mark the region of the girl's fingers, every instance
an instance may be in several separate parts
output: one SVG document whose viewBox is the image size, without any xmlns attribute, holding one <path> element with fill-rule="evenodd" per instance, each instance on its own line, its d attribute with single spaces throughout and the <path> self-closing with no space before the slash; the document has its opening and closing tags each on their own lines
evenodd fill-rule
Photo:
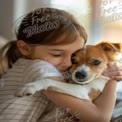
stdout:
<svg viewBox="0 0 122 122">
<path fill-rule="evenodd" d="M 122 81 L 122 76 L 111 76 L 110 78 L 118 81 Z"/>
<path fill-rule="evenodd" d="M 122 70 L 106 70 L 103 74 L 103 75 L 108 76 L 122 76 Z"/>
<path fill-rule="evenodd" d="M 111 71 L 110 74 L 116 76 L 122 76 L 122 71 Z"/>
</svg>

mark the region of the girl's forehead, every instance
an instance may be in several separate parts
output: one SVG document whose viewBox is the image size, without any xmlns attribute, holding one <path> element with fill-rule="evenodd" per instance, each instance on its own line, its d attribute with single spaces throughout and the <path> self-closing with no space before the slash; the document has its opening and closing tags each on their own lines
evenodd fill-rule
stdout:
<svg viewBox="0 0 122 122">
<path fill-rule="evenodd" d="M 49 50 L 55 51 L 68 50 L 66 51 L 70 50 L 68 51 L 73 50 L 77 51 L 77 50 L 82 48 L 83 47 L 85 42 L 83 38 L 79 36 L 75 41 L 69 44 L 53 45 L 47 46 L 48 51 Z"/>
</svg>

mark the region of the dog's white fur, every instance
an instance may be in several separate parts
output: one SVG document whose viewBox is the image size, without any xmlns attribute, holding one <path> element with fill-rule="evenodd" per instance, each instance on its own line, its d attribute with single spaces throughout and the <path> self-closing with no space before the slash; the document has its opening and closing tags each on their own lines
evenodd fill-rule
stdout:
<svg viewBox="0 0 122 122">
<path fill-rule="evenodd" d="M 100 90 L 101 91 L 102 91 L 105 85 L 109 79 L 108 77 L 100 76 L 102 77 L 97 78 L 90 83 L 83 85 L 72 84 L 60 82 L 53 80 L 49 79 L 39 80 L 32 83 L 27 84 L 22 88 L 20 90 L 16 95 L 19 96 L 25 96 L 23 95 L 31 94 L 31 95 L 38 91 L 43 90 L 48 90 L 46 89 L 50 88 L 55 91 L 66 94 L 82 99 L 84 99 L 92 101 L 88 95 L 88 94 L 92 89 L 96 89 L 96 88 Z"/>
</svg>

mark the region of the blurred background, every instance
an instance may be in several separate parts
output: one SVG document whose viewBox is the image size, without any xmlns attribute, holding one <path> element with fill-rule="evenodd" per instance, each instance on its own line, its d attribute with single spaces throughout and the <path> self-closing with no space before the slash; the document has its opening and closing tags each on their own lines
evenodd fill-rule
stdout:
<svg viewBox="0 0 122 122">
<path fill-rule="evenodd" d="M 75 15 L 76 17 L 86 29 L 88 33 L 89 38 L 88 39 L 88 43 L 93 44 L 97 43 L 104 40 L 106 41 L 117 42 L 122 42 L 122 0 L 0 0 L 0 46 L 1 46 L 5 43 L 10 40 L 16 39 L 14 32 L 15 28 L 16 22 L 20 17 L 31 11 L 41 7 L 52 7 L 56 8 L 63 9 Z M 120 86 L 119 84 L 119 89 L 121 90 Z"/>
<path fill-rule="evenodd" d="M 89 36 L 88 41 L 88 43 L 94 44 L 98 42 L 103 40 L 112 41 L 117 41 L 121 42 L 122 36 L 122 0 L 0 0 L 0 34 L 1 38 L 6 38 L 4 39 L 10 40 L 15 39 L 14 31 L 15 27 L 16 26 L 14 26 L 16 22 L 20 17 L 33 10 L 40 7 L 53 7 L 66 10 L 66 11 L 70 12 L 76 16 L 84 27 L 85 27 L 87 31 Z"/>
</svg>

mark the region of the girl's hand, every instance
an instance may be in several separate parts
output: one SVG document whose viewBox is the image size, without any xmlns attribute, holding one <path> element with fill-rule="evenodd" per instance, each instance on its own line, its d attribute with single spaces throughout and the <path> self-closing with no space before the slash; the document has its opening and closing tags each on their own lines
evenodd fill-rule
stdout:
<svg viewBox="0 0 122 122">
<path fill-rule="evenodd" d="M 105 72 L 102 74 L 105 76 L 107 76 L 114 80 L 121 81 L 122 81 L 122 64 L 121 66 L 119 65 L 120 66 L 114 65 L 109 66 L 111 65 L 109 65 Z"/>
</svg>

